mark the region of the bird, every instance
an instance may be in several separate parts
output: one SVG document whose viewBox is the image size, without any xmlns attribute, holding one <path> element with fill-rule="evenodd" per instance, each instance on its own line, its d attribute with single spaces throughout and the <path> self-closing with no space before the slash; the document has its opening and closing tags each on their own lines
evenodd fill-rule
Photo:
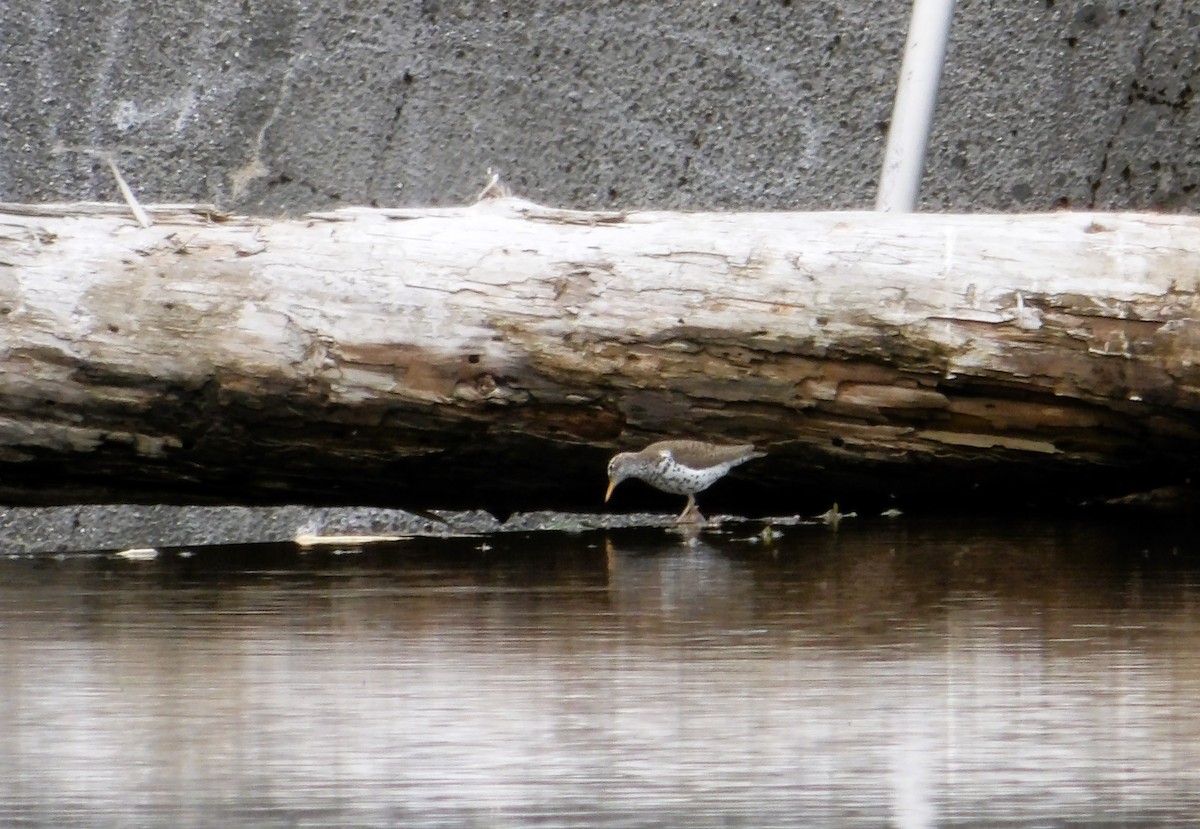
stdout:
<svg viewBox="0 0 1200 829">
<path fill-rule="evenodd" d="M 638 452 L 624 452 L 616 454 L 608 463 L 609 484 L 604 501 L 608 502 L 616 485 L 629 478 L 638 478 L 664 492 L 687 495 L 687 505 L 677 519 L 677 523 L 706 523 L 705 519 L 696 506 L 695 495 L 709 487 L 736 466 L 752 459 L 764 457 L 766 453 L 757 450 L 752 444 L 722 445 L 693 440 L 668 440 L 653 443 Z"/>
</svg>

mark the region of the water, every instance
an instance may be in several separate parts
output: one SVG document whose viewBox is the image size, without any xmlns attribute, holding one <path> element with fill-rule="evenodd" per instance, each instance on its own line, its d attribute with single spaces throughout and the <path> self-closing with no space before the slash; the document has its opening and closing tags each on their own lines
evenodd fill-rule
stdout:
<svg viewBox="0 0 1200 829">
<path fill-rule="evenodd" d="M 301 553 L 290 547 L 209 548 L 137 563 L 106 556 L 0 560 L 0 825 L 40 827 L 362 826 L 843 827 L 1189 825 L 1200 815 L 1200 554 L 1188 537 L 1150 526 L 1124 528 L 1070 523 L 921 522 L 903 519 L 788 529 L 775 544 L 749 543 L 750 527 L 705 536 L 693 546 L 661 531 L 416 540 L 344 553 Z"/>
</svg>

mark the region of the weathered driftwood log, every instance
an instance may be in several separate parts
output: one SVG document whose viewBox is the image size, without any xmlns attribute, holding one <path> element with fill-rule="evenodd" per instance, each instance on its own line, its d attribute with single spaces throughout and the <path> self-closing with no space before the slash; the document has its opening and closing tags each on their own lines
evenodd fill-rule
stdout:
<svg viewBox="0 0 1200 829">
<path fill-rule="evenodd" d="M 598 501 L 609 451 L 670 435 L 757 442 L 772 451 L 731 490 L 771 496 L 776 510 L 816 489 L 834 498 L 854 484 L 885 490 L 911 482 L 1049 481 L 1111 487 L 1177 482 L 1200 460 L 1200 218 L 1180 216 L 1112 214 L 978 215 L 592 213 L 554 210 L 511 198 L 460 209 L 343 210 L 291 220 L 232 218 L 198 207 L 151 207 L 155 225 L 142 229 L 118 206 L 0 206 L 0 498 L 11 501 L 114 497 L 548 506 Z"/>
</svg>

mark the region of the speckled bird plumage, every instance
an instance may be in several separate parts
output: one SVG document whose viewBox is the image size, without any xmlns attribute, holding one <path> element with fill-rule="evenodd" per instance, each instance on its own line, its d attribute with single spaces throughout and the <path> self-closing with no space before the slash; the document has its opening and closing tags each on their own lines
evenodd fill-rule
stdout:
<svg viewBox="0 0 1200 829">
<path fill-rule="evenodd" d="M 668 440 L 654 443 L 638 452 L 619 453 L 610 460 L 608 467 L 609 486 L 604 501 L 609 499 L 616 485 L 629 478 L 638 478 L 667 493 L 687 495 L 689 502 L 679 517 L 680 522 L 691 520 L 704 521 L 695 504 L 695 494 L 706 489 L 739 464 L 765 455 L 750 444 L 734 445 L 721 445 L 691 440 Z"/>
</svg>

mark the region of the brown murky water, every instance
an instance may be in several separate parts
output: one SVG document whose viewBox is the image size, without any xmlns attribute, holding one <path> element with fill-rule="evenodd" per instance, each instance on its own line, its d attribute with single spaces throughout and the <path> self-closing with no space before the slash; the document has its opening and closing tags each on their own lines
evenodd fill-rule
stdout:
<svg viewBox="0 0 1200 829">
<path fill-rule="evenodd" d="M 203 549 L 136 563 L 105 556 L 0 560 L 0 826 L 274 826 L 925 827 L 955 825 L 1190 825 L 1200 814 L 1200 553 L 1184 532 L 1047 523 L 924 523 L 902 519 L 789 529 L 773 546 L 745 541 L 749 528 L 705 536 L 693 546 L 660 531 L 403 542 L 346 554 L 302 553 L 288 547 Z"/>
</svg>

